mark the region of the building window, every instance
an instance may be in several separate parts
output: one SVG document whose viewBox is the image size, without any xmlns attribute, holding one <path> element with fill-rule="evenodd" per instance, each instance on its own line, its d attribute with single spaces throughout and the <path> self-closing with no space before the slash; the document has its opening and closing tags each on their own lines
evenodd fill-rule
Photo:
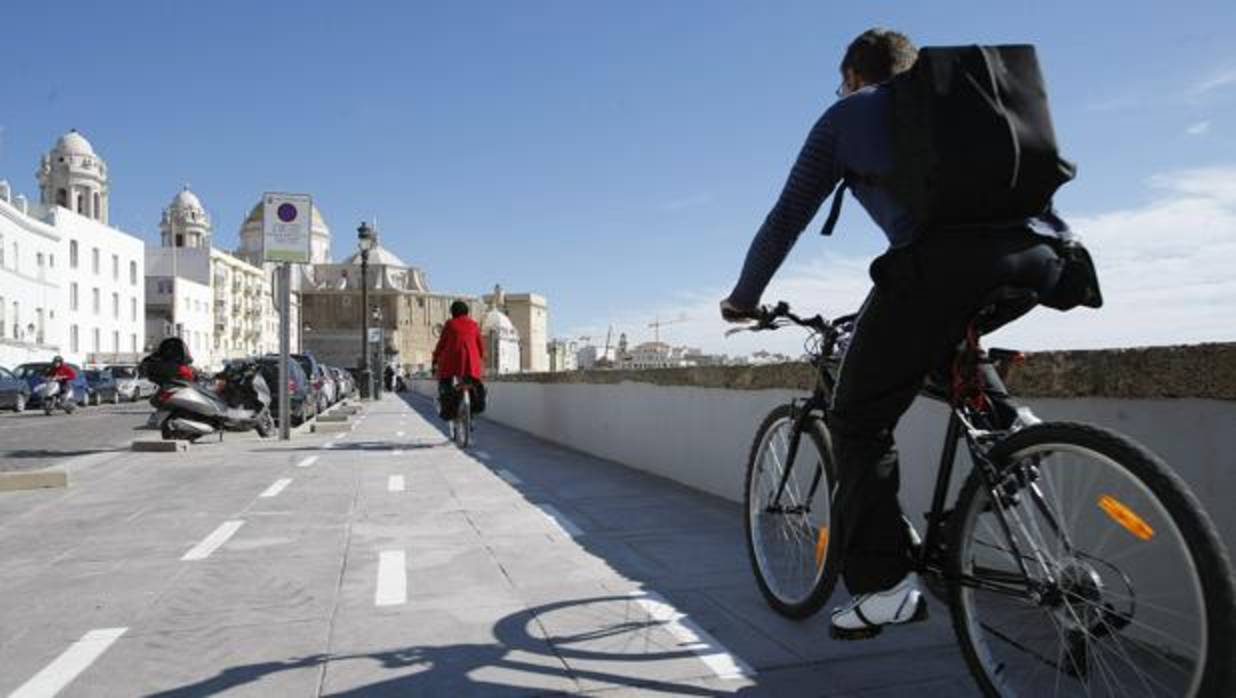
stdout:
<svg viewBox="0 0 1236 698">
<path fill-rule="evenodd" d="M 78 244 L 76 240 L 72 240 L 69 247 L 70 255 L 70 268 L 75 269 L 78 267 Z"/>
<path fill-rule="evenodd" d="M 61 207 L 68 208 L 68 197 L 67 190 L 63 188 L 58 188 L 56 196 L 56 204 Z"/>
<path fill-rule="evenodd" d="M 39 252 L 36 255 L 36 266 L 40 269 L 44 267 L 44 257 L 43 253 Z"/>
<path fill-rule="evenodd" d="M 6 308 L 4 296 L 0 296 L 0 339 L 6 338 L 6 325 L 5 314 Z"/>
<path fill-rule="evenodd" d="M 129 271 L 130 281 L 131 285 L 137 285 L 137 266 L 136 261 L 130 261 L 129 267 Z"/>
<path fill-rule="evenodd" d="M 0 269 L 6 268 L 5 267 L 4 238 L 0 234 Z"/>
<path fill-rule="evenodd" d="M 96 247 L 92 249 L 92 270 L 95 275 L 99 274 L 100 270 L 100 254 L 99 249 Z"/>
<path fill-rule="evenodd" d="M 85 204 L 84 198 L 80 193 L 76 197 L 76 212 L 79 214 L 84 214 L 85 212 L 84 208 Z"/>
<path fill-rule="evenodd" d="M 114 319 L 119 319 L 120 315 L 120 302 L 118 293 L 113 293 L 112 296 L 113 315 Z"/>
<path fill-rule="evenodd" d="M 75 311 L 79 310 L 79 300 L 78 285 L 76 282 L 72 282 L 70 286 L 70 310 Z"/>
<path fill-rule="evenodd" d="M 96 192 L 93 195 L 93 207 L 94 217 L 99 220 L 103 219 L 102 218 L 101 205 L 101 201 L 100 194 Z"/>
<path fill-rule="evenodd" d="M 136 334 L 130 334 L 130 352 L 135 353 L 138 351 L 137 346 L 137 338 Z"/>
<path fill-rule="evenodd" d="M 120 344 L 119 333 L 118 331 L 113 331 L 112 344 L 112 353 L 118 353 Z"/>
<path fill-rule="evenodd" d="M 70 331 L 70 346 L 71 352 L 75 354 L 79 352 L 79 328 L 76 324 L 71 326 Z"/>
<path fill-rule="evenodd" d="M 100 331 L 97 327 L 92 330 L 92 351 L 96 353 L 100 351 Z"/>
<path fill-rule="evenodd" d="M 97 316 L 100 312 L 100 293 L 98 288 L 94 288 L 92 291 L 92 312 Z"/>
<path fill-rule="evenodd" d="M 137 298 L 131 298 L 131 321 L 137 321 Z"/>
<path fill-rule="evenodd" d="M 49 267 L 54 269 L 55 265 L 55 259 L 54 254 L 49 254 Z"/>
<path fill-rule="evenodd" d="M 113 269 L 113 280 L 119 280 L 120 268 L 118 255 L 112 255 Z"/>
</svg>

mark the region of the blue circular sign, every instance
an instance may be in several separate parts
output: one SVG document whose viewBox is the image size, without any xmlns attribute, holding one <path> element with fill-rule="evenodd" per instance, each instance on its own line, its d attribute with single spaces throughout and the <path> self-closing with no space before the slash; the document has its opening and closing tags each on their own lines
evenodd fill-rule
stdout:
<svg viewBox="0 0 1236 698">
<path fill-rule="evenodd" d="M 277 216 L 282 222 L 289 223 L 295 220 L 298 212 L 296 206 L 290 203 L 282 203 L 277 210 Z"/>
</svg>

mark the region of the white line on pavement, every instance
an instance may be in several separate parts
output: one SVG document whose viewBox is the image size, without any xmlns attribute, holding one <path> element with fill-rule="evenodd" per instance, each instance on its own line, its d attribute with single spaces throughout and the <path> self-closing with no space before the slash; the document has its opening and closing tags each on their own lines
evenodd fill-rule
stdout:
<svg viewBox="0 0 1236 698">
<path fill-rule="evenodd" d="M 397 431 L 396 434 L 397 437 L 401 438 L 405 436 L 405 431 Z"/>
<path fill-rule="evenodd" d="M 328 442 L 319 447 L 322 449 L 330 449 L 334 447 L 334 442 Z"/>
<path fill-rule="evenodd" d="M 192 561 L 205 559 L 226 542 L 245 522 L 240 520 L 232 520 L 222 524 L 213 532 L 181 558 L 184 561 Z"/>
<path fill-rule="evenodd" d="M 484 451 L 476 450 L 478 451 L 474 451 L 474 455 L 478 458 L 482 460 L 488 460 L 492 457 L 488 452 Z"/>
<path fill-rule="evenodd" d="M 495 472 L 499 477 L 510 484 L 515 485 L 522 484 L 522 480 L 512 473 L 504 469 L 500 469 Z"/>
<path fill-rule="evenodd" d="M 318 456 L 310 456 L 303 459 L 295 465 L 297 467 L 302 468 L 306 468 L 311 466 L 318 460 Z"/>
<path fill-rule="evenodd" d="M 754 675 L 756 671 L 742 659 L 731 653 L 719 642 L 690 618 L 673 607 L 662 597 L 653 592 L 631 592 L 637 603 L 681 643 L 680 647 L 694 652 L 720 679 L 731 679 Z"/>
<path fill-rule="evenodd" d="M 292 481 L 290 478 L 284 478 L 278 480 L 258 496 L 262 498 L 273 498 L 282 492 Z"/>
<path fill-rule="evenodd" d="M 401 449 L 396 449 L 393 451 L 393 455 L 398 456 L 404 455 L 404 451 Z"/>
<path fill-rule="evenodd" d="M 398 605 L 405 604 L 407 597 L 406 561 L 405 550 L 386 550 L 380 552 L 377 586 L 375 594 L 375 605 L 379 606 Z"/>
<path fill-rule="evenodd" d="M 342 439 L 346 434 L 346 432 L 341 432 L 336 435 L 336 436 L 332 437 L 336 440 Z"/>
<path fill-rule="evenodd" d="M 405 490 L 405 479 L 403 475 L 393 475 L 389 477 L 388 486 L 388 490 L 392 492 L 401 492 Z"/>
<path fill-rule="evenodd" d="M 567 535 L 572 538 L 583 534 L 583 531 L 553 506 L 544 504 L 539 506 L 540 510 Z"/>
<path fill-rule="evenodd" d="M 62 690 L 87 668 L 129 629 L 121 627 L 90 630 L 50 664 L 20 687 L 10 694 L 9 698 L 51 698 Z"/>
</svg>

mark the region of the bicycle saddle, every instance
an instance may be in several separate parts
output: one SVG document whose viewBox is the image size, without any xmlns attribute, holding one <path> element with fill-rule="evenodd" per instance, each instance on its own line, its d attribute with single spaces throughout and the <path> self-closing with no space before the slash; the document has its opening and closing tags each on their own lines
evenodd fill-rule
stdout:
<svg viewBox="0 0 1236 698">
<path fill-rule="evenodd" d="M 1028 288 L 1013 286 L 998 286 L 982 299 L 973 323 L 980 335 L 989 333 L 1029 312 L 1038 304 L 1039 298 L 1036 292 Z"/>
</svg>

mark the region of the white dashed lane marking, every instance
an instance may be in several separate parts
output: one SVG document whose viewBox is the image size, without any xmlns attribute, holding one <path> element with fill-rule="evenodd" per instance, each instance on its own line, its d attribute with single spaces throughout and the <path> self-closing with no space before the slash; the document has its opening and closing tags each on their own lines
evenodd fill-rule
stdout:
<svg viewBox="0 0 1236 698">
<path fill-rule="evenodd" d="M 375 593 L 375 605 L 380 606 L 400 605 L 407 602 L 406 557 L 404 550 L 385 550 L 380 552 L 377 585 Z"/>
<path fill-rule="evenodd" d="M 510 484 L 515 485 L 522 484 L 522 480 L 505 469 L 500 469 L 495 472 L 499 477 Z"/>
<path fill-rule="evenodd" d="M 90 630 L 45 668 L 9 695 L 9 698 L 52 698 L 68 685 L 97 659 L 117 640 L 126 632 L 128 628 L 121 627 Z"/>
<path fill-rule="evenodd" d="M 295 465 L 297 467 L 302 468 L 306 468 L 311 466 L 318 460 L 318 456 L 310 456 L 303 459 Z"/>
<path fill-rule="evenodd" d="M 388 491 L 393 492 L 401 492 L 405 490 L 405 479 L 403 475 L 393 475 L 389 477 L 388 486 Z"/>
<path fill-rule="evenodd" d="M 232 520 L 222 524 L 213 532 L 181 558 L 184 561 L 193 561 L 205 559 L 221 546 L 243 526 L 244 520 Z"/>
<path fill-rule="evenodd" d="M 278 480 L 258 496 L 262 498 L 272 498 L 277 496 L 293 481 L 288 478 L 284 478 Z"/>
</svg>

